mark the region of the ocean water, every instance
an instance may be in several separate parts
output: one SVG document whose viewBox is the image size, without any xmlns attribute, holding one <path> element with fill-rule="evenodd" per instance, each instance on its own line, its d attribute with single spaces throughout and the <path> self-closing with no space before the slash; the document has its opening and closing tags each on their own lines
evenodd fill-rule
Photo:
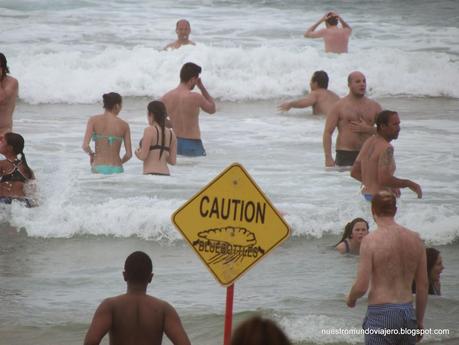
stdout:
<svg viewBox="0 0 459 345">
<path fill-rule="evenodd" d="M 345 173 L 324 170 L 321 137 L 325 118 L 311 115 L 311 110 L 295 110 L 280 115 L 275 108 L 282 100 L 303 95 L 312 72 L 321 68 L 330 74 L 330 89 L 345 96 L 347 74 L 360 69 L 367 76 L 368 94 L 385 108 L 399 111 L 402 123 L 400 137 L 394 143 L 398 177 L 413 179 L 423 187 L 424 197 L 419 201 L 411 191 L 403 190 L 396 221 L 419 232 L 426 243 L 440 249 L 446 267 L 442 275 L 442 297 L 429 298 L 425 327 L 451 330 L 449 335 L 425 336 L 424 343 L 459 344 L 459 284 L 458 280 L 459 196 L 459 91 L 459 4 L 455 1 L 327 1 L 323 2 L 301 1 L 114 1 L 109 4 L 96 1 L 0 1 L 0 50 L 6 54 L 12 74 L 20 80 L 20 97 L 14 117 L 14 129 L 25 136 L 27 160 L 37 175 L 40 207 L 26 210 L 19 205 L 0 206 L 0 344 L 81 344 L 95 308 L 104 297 L 124 292 L 121 272 L 125 257 L 134 250 L 144 250 L 153 257 L 155 276 L 149 292 L 172 303 L 177 308 L 194 345 L 222 343 L 225 289 L 221 288 L 171 224 L 171 214 L 232 162 L 241 162 L 277 208 L 283 211 L 292 231 L 291 237 L 235 283 L 235 323 L 257 312 L 276 320 L 296 344 L 362 344 L 362 336 L 331 336 L 320 333 L 325 328 L 359 328 L 367 305 L 364 297 L 352 311 L 345 306 L 344 298 L 354 280 L 357 258 L 339 256 L 331 247 L 337 242 L 346 222 L 357 216 L 365 217 L 373 225 L 368 204 L 361 199 L 358 184 Z M 188 60 L 203 65 L 202 79 L 217 103 L 217 115 L 201 115 L 202 136 L 208 155 L 204 158 L 180 158 L 169 178 L 141 175 L 141 162 L 134 158 L 125 165 L 125 175 L 99 176 L 90 173 L 88 159 L 80 147 L 88 116 L 101 112 L 101 94 L 114 90 L 125 96 L 121 116 L 130 123 L 134 144 L 139 141 L 146 123 L 146 104 L 177 84 L 179 67 Z M 338 56 L 324 54 L 322 41 L 303 39 L 303 32 L 326 11 L 337 10 L 353 28 L 349 54 Z M 159 50 L 174 39 L 175 20 L 184 17 L 190 19 L 195 46 L 167 52 Z"/>
</svg>

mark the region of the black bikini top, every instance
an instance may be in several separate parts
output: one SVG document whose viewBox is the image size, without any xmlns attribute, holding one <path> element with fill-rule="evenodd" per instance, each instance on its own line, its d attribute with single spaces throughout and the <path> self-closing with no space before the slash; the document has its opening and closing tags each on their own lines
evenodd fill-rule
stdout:
<svg viewBox="0 0 459 345">
<path fill-rule="evenodd" d="M 0 180 L 0 183 L 7 182 L 21 182 L 26 183 L 27 179 L 19 170 L 19 166 L 23 163 L 19 160 L 13 160 L 15 161 L 8 160 L 13 166 L 13 168 L 9 173 L 2 176 Z"/>
<path fill-rule="evenodd" d="M 168 151 L 169 153 L 171 143 L 172 141 L 172 132 L 171 134 L 169 144 L 169 146 L 164 146 L 159 144 L 159 131 L 157 127 L 155 125 L 154 127 L 156 130 L 157 134 L 157 138 L 156 143 L 155 145 L 151 145 L 149 149 L 150 151 L 152 150 L 159 149 L 163 148 L 164 151 Z"/>
</svg>

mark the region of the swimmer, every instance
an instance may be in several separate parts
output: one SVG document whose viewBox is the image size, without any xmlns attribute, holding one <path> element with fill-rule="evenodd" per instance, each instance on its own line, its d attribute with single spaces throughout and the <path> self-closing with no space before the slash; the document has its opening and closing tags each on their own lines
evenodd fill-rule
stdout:
<svg viewBox="0 0 459 345">
<path fill-rule="evenodd" d="M 169 117 L 169 123 L 176 134 L 177 138 L 177 154 L 187 156 L 205 156 L 206 152 L 201 140 L 201 134 L 199 124 L 199 114 L 201 109 L 209 114 L 214 114 L 216 110 L 215 102 L 208 92 L 199 76 L 202 70 L 201 67 L 191 62 L 183 64 L 180 73 L 180 84 L 174 89 L 166 93 L 160 100 L 165 104 Z M 196 85 L 202 93 L 192 92 L 192 91 Z"/>
<path fill-rule="evenodd" d="M 160 101 L 154 101 L 149 103 L 148 108 L 148 118 L 149 126 L 145 130 L 139 148 L 135 151 L 135 155 L 143 162 L 143 173 L 155 175 L 170 175 L 168 164 L 176 165 L 176 156 L 177 140 L 172 129 L 166 129 L 165 124 L 167 115 L 165 105 Z"/>
<path fill-rule="evenodd" d="M 328 85 L 329 79 L 327 73 L 324 71 L 315 71 L 310 81 L 310 86 L 311 92 L 306 96 L 302 98 L 282 103 L 278 108 L 281 111 L 288 111 L 292 108 L 304 108 L 312 106 L 314 116 L 315 115 L 322 114 L 326 115 L 331 108 L 340 98 L 332 91 L 328 90 Z"/>
<path fill-rule="evenodd" d="M 330 53 L 348 53 L 348 44 L 352 31 L 351 27 L 335 12 L 329 12 L 313 25 L 304 33 L 304 37 L 309 38 L 323 38 L 325 46 L 325 52 Z M 326 28 L 316 31 L 316 28 L 325 21 Z M 339 22 L 342 27 L 337 27 Z"/>
<path fill-rule="evenodd" d="M 121 173 L 124 171 L 122 165 L 130 159 L 132 155 L 130 129 L 128 123 L 118 117 L 122 107 L 122 98 L 118 93 L 112 92 L 103 95 L 104 114 L 92 116 L 88 121 L 82 147 L 85 152 L 89 155 L 92 172 L 109 175 L 110 174 Z M 125 155 L 120 159 L 120 149 L 124 141 Z M 91 138 L 95 143 L 95 151 L 92 151 L 90 144 Z"/>
<path fill-rule="evenodd" d="M 163 50 L 174 49 L 174 50 L 179 48 L 184 45 L 195 45 L 195 43 L 188 39 L 191 32 L 191 27 L 189 22 L 185 19 L 182 19 L 176 22 L 176 28 L 177 40 L 167 45 Z"/>
<path fill-rule="evenodd" d="M 349 74 L 348 81 L 349 94 L 337 102 L 331 109 L 327 116 L 323 136 L 323 146 L 325 158 L 325 166 L 328 168 L 337 166 L 348 169 L 351 168 L 360 150 L 364 143 L 376 130 L 374 125 L 377 114 L 382 110 L 380 105 L 376 101 L 372 100 L 365 96 L 366 90 L 366 78 L 362 73 L 357 71 Z M 338 133 L 336 141 L 336 156 L 333 160 L 332 153 L 332 134 L 337 127 Z"/>
<path fill-rule="evenodd" d="M 24 140 L 22 136 L 16 133 L 10 132 L 0 136 L 0 152 L 6 159 L 0 161 L 0 203 L 10 204 L 14 201 L 18 201 L 23 203 L 28 207 L 34 206 L 27 189 L 28 183 L 35 178 L 33 171 L 28 166 L 24 152 Z"/>
<path fill-rule="evenodd" d="M 350 254 L 359 255 L 360 251 L 360 247 L 362 239 L 369 233 L 369 225 L 367 221 L 361 218 L 355 218 L 350 222 L 346 224 L 344 232 L 342 238 L 335 247 L 340 254 Z"/>
</svg>

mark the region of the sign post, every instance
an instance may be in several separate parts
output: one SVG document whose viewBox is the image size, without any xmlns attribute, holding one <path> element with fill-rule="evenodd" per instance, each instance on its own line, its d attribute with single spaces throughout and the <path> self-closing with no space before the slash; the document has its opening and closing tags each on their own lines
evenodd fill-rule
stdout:
<svg viewBox="0 0 459 345">
<path fill-rule="evenodd" d="M 266 255 L 285 240 L 290 234 L 289 226 L 243 167 L 237 162 L 228 167 L 181 207 L 172 216 L 172 221 L 177 228 L 202 261 L 220 284 L 227 287 L 227 296 L 225 324 L 225 345 L 229 345 L 231 335 L 234 282 Z"/>
</svg>

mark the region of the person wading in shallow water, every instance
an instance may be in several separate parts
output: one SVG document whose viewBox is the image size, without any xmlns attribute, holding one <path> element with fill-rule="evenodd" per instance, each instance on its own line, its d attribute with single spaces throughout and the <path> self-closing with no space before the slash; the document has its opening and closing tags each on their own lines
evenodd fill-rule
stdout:
<svg viewBox="0 0 459 345">
<path fill-rule="evenodd" d="M 125 262 L 123 276 L 127 284 L 127 293 L 106 299 L 98 307 L 85 337 L 84 345 L 98 345 L 108 332 L 111 345 L 161 345 L 164 333 L 174 345 L 191 345 L 177 312 L 171 305 L 164 301 L 147 294 L 146 290 L 153 277 L 152 268 L 152 262 L 149 256 L 142 252 L 138 251 L 129 255 Z"/>
</svg>

